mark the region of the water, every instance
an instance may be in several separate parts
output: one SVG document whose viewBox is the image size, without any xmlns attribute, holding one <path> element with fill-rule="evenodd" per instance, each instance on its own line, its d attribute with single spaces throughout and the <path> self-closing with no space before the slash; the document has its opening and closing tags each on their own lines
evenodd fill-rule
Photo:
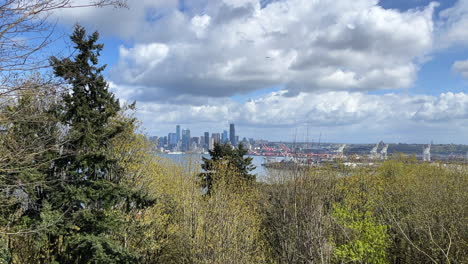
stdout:
<svg viewBox="0 0 468 264">
<path fill-rule="evenodd" d="M 202 163 L 202 157 L 208 158 L 211 157 L 207 154 L 166 154 L 162 153 L 158 155 L 167 158 L 178 163 L 182 165 L 190 160 L 195 161 L 195 160 L 199 160 L 200 164 Z M 266 162 L 265 161 L 265 157 L 263 156 L 253 156 L 247 155 L 247 157 L 253 157 L 252 164 L 257 167 L 251 172 L 256 175 L 257 181 L 263 181 L 267 176 L 267 171 L 265 167 L 261 165 Z M 283 159 L 280 157 L 273 158 L 279 161 Z"/>
</svg>

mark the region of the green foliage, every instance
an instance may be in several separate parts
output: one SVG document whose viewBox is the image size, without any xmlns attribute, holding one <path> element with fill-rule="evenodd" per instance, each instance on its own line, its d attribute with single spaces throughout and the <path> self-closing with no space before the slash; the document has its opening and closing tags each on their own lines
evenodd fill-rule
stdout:
<svg viewBox="0 0 468 264">
<path fill-rule="evenodd" d="M 50 58 L 56 75 L 65 80 L 71 90 L 59 99 L 55 89 L 33 77 L 22 85 L 37 88 L 41 93 L 32 93 L 30 89 L 19 89 L 16 98 L 3 105 L 0 114 L 2 120 L 0 138 L 0 263 L 269 263 L 468 263 L 467 227 L 468 207 L 468 177 L 466 165 L 421 164 L 413 157 L 394 155 L 391 160 L 374 167 L 352 169 L 339 166 L 290 170 L 271 170 L 269 183 L 257 183 L 251 172 L 254 167 L 243 146 L 216 145 L 210 153 L 212 159 L 203 159 L 201 174 L 199 160 L 192 160 L 181 166 L 164 160 L 154 154 L 154 147 L 146 137 L 137 133 L 138 125 L 109 90 L 97 60 L 103 45 L 97 43 L 97 32 L 87 37 L 85 30 L 78 25 L 72 37 L 77 52 L 73 58 L 60 59 Z M 200 183 L 208 192 L 208 196 L 200 189 Z"/>
<path fill-rule="evenodd" d="M 138 208 L 143 208 L 151 204 L 151 200 L 146 198 L 144 194 L 134 190 L 123 183 L 124 174 L 122 169 L 109 152 L 111 140 L 122 132 L 124 124 L 120 122 L 113 122 L 120 109 L 119 103 L 108 90 L 108 85 L 102 74 L 104 67 L 97 66 L 99 53 L 102 49 L 102 44 L 97 44 L 98 36 L 96 32 L 87 38 L 85 29 L 77 25 L 71 38 L 78 52 L 73 59 L 67 58 L 60 60 L 52 56 L 50 61 L 56 75 L 71 85 L 72 92 L 64 95 L 63 106 L 57 108 L 57 117 L 68 129 L 65 143 L 62 147 L 63 154 L 54 161 L 54 165 L 47 175 L 48 181 L 55 182 L 42 192 L 42 200 L 49 202 L 52 212 L 60 215 L 61 221 L 57 223 L 56 228 L 48 230 L 48 243 L 46 252 L 50 252 L 49 261 L 85 263 L 131 263 L 137 256 L 121 246 L 120 242 L 109 235 L 123 227 L 120 211 L 125 212 Z"/>
<path fill-rule="evenodd" d="M 10 263 L 12 262 L 12 258 L 11 253 L 9 250 L 5 245 L 7 244 L 6 239 L 4 236 L 0 236 L 0 264 L 5 264 Z"/>
<path fill-rule="evenodd" d="M 244 183 L 238 183 L 234 191 L 231 184 L 223 180 L 220 180 L 215 183 L 215 190 L 208 199 L 203 199 L 199 205 L 199 212 L 195 222 L 197 227 L 195 230 L 193 241 L 194 245 L 194 263 L 243 263 L 247 264 L 252 263 L 267 263 L 267 258 L 266 243 L 262 236 L 262 218 L 258 206 L 259 193 L 256 189 Z M 224 172 L 229 176 L 232 172 Z"/>
<path fill-rule="evenodd" d="M 466 219 L 468 219 L 468 176 L 466 166 L 454 165 L 445 167 L 439 164 L 423 164 L 395 161 L 389 161 L 379 168 L 377 178 L 380 182 L 379 187 L 374 194 L 374 198 L 392 237 L 391 258 L 393 262 L 418 263 L 465 263 L 468 259 L 468 246 L 465 241 L 468 236 L 468 229 L 466 229 Z"/>
<path fill-rule="evenodd" d="M 68 171 L 73 173 L 76 179 L 98 180 L 104 178 L 112 168 L 115 163 L 106 156 L 106 150 L 109 146 L 109 141 L 123 130 L 120 126 L 109 126 L 110 119 L 116 117 L 120 108 L 118 100 L 108 90 L 108 85 L 102 74 L 105 66 L 97 67 L 99 54 L 104 45 L 96 43 L 99 36 L 96 31 L 87 38 L 85 29 L 77 25 L 71 39 L 77 50 L 74 60 L 67 58 L 60 60 L 52 56 L 50 62 L 54 70 L 55 75 L 62 78 L 71 85 L 72 93 L 65 94 L 63 100 L 63 107 L 59 108 L 58 115 L 64 125 L 70 126 L 67 148 L 68 155 L 60 159 L 59 166 L 67 167 Z"/>
<path fill-rule="evenodd" d="M 0 133 L 0 151 L 2 155 L 0 159 L 0 186 L 5 187 L 4 192 L 0 192 L 0 199 L 6 199 L 5 204 L 16 204 L 16 206 L 6 207 L 0 207 L 0 215 L 4 208 L 7 214 L 11 214 L 11 209 L 15 210 L 19 208 L 22 201 L 24 210 L 37 200 L 38 188 L 44 185 L 44 175 L 49 169 L 54 159 L 58 154 L 57 144 L 59 144 L 59 129 L 57 120 L 50 115 L 49 112 L 53 104 L 50 98 L 43 97 L 26 88 L 18 93 L 16 101 L 9 104 L 2 105 L 0 118 L 7 129 Z M 31 79 L 21 85 L 27 87 L 38 80 Z M 41 88 L 40 92 L 48 92 L 48 88 Z M 13 193 L 20 194 L 21 198 Z"/>
<path fill-rule="evenodd" d="M 76 234 L 69 239 L 68 248 L 64 262 L 69 263 L 96 263 L 102 264 L 125 263 L 137 263 L 137 256 L 129 252 L 117 243 L 104 237 L 86 234 Z"/>
<path fill-rule="evenodd" d="M 4 102 L 0 110 L 0 118 L 4 131 L 0 132 L 0 244 L 1 258 L 9 263 L 31 263 L 38 259 L 40 249 L 44 244 L 44 240 L 40 238 L 42 231 L 51 227 L 42 221 L 40 215 L 43 210 L 43 191 L 48 188 L 49 181 L 46 176 L 59 152 L 60 136 L 60 129 L 57 120 L 49 113 L 55 104 L 54 89 L 43 82 L 40 78 L 33 77 L 20 83 L 16 99 Z"/>
<path fill-rule="evenodd" d="M 340 263 L 370 263 L 381 264 L 388 263 L 387 249 L 389 248 L 390 244 L 389 236 L 387 233 L 387 226 L 378 223 L 378 221 L 373 217 L 371 212 L 361 212 L 351 209 L 339 204 L 335 204 L 333 214 L 337 222 L 343 229 L 346 235 L 348 241 L 345 243 L 337 246 L 334 253 L 335 259 Z"/>
<path fill-rule="evenodd" d="M 334 172 L 330 169 L 312 169 L 308 170 L 299 169 L 284 171 L 271 171 L 268 184 L 262 184 L 261 188 L 264 198 L 260 201 L 263 221 L 262 225 L 264 238 L 268 244 L 269 255 L 273 263 L 330 263 L 332 255 L 331 238 L 333 234 L 331 212 L 331 203 L 337 198 L 336 189 L 336 178 Z"/>
<path fill-rule="evenodd" d="M 216 171 L 218 166 L 225 166 L 237 172 L 235 175 L 241 179 L 251 183 L 255 181 L 255 175 L 249 173 L 256 168 L 252 163 L 252 157 L 243 157 L 248 153 L 241 143 L 237 148 L 235 148 L 228 144 L 215 144 L 213 150 L 209 150 L 210 159 L 203 157 L 202 169 L 205 171 L 199 175 L 203 188 L 206 188 L 207 195 L 211 194 L 213 190 L 213 185 L 215 180 Z"/>
</svg>

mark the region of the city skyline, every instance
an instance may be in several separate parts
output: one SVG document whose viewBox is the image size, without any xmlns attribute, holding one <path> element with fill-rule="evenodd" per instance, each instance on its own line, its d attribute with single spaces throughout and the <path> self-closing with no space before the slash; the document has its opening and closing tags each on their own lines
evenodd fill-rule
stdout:
<svg viewBox="0 0 468 264">
<path fill-rule="evenodd" d="M 250 137 L 246 135 L 238 136 L 234 136 L 238 138 L 238 142 L 242 142 L 244 140 L 250 141 L 252 140 L 266 142 L 287 143 L 310 144 L 321 144 L 319 143 L 328 144 L 364 144 L 366 145 L 384 141 L 381 139 L 374 141 L 355 142 L 342 140 L 343 141 L 338 141 L 328 140 L 325 134 L 320 132 L 316 135 L 307 135 L 303 133 L 302 136 L 296 135 L 293 139 L 289 140 L 269 140 L 264 137 Z M 188 130 L 190 131 L 192 138 L 206 139 L 206 135 L 211 139 L 214 133 L 220 138 L 219 142 L 224 143 L 231 143 L 228 131 L 223 128 L 216 128 L 211 131 L 207 131 L 200 133 L 194 132 L 190 127 L 181 125 L 175 125 L 175 130 L 167 132 L 166 135 L 162 134 L 158 135 L 148 135 L 148 137 L 153 138 L 161 138 L 166 137 L 173 136 L 175 141 L 177 129 Z M 435 142 L 432 140 L 430 141 L 421 143 L 415 142 L 409 142 L 399 141 L 395 142 L 391 141 L 385 141 L 386 143 L 393 144 L 417 144 L 421 145 L 432 144 L 451 144 L 453 143 Z M 209 143 L 208 139 L 205 143 L 205 145 Z M 458 144 L 461 145 L 467 145 L 465 144 Z"/>
<path fill-rule="evenodd" d="M 102 61 L 109 65 L 105 73 L 110 82 L 110 87 L 123 102 L 137 102 L 137 115 L 147 133 L 154 135 L 164 134 L 177 124 L 187 124 L 193 133 L 199 134 L 233 122 L 244 136 L 277 141 L 317 139 L 321 132 L 326 142 L 374 142 L 379 141 L 417 143 L 435 142 L 468 144 L 468 56 L 468 2 L 460 0 L 433 2 L 429 0 L 364 0 L 348 1 L 268 0 L 164 1 L 130 1 L 128 9 L 102 8 L 98 9 L 66 10 L 53 16 L 58 22 L 57 31 L 67 32 L 78 21 L 91 30 L 103 32 L 104 49 Z"/>
<path fill-rule="evenodd" d="M 247 145 L 249 144 L 253 144 L 254 140 L 253 138 L 248 138 L 244 137 L 241 139 L 235 132 L 235 124 L 231 123 L 229 125 L 229 135 L 227 130 L 223 129 L 222 132 L 206 131 L 198 135 L 191 132 L 190 128 L 185 128 L 178 124 L 172 132 L 168 132 L 167 135 L 161 136 L 150 136 L 151 139 L 158 141 L 158 146 L 160 149 L 174 151 L 181 151 L 185 152 L 189 151 L 200 152 L 205 152 L 212 149 L 215 144 L 229 144 L 236 147 L 241 142 Z"/>
<path fill-rule="evenodd" d="M 465 145 L 467 144 L 452 142 L 438 142 L 433 140 L 416 142 L 412 141 L 389 141 L 382 138 L 378 138 L 361 141 L 357 141 L 352 139 L 347 139 L 345 135 L 341 139 L 335 140 L 330 138 L 327 134 L 320 131 L 311 131 L 307 126 L 303 126 L 302 130 L 297 128 L 291 129 L 291 133 L 279 139 L 270 139 L 265 135 L 260 134 L 257 138 L 256 136 L 243 135 L 239 137 L 241 142 L 243 138 L 273 142 L 295 143 L 317 143 L 321 142 L 323 143 L 342 144 L 346 143 L 355 144 L 375 144 L 375 142 L 385 141 L 391 144 L 396 144 L 400 143 L 405 144 L 460 144 Z M 147 134 L 148 137 L 163 137 L 172 134 L 176 137 L 176 132 L 178 127 L 187 129 L 191 131 L 192 136 L 197 137 L 203 137 L 205 133 L 208 133 L 210 138 L 213 133 L 220 134 L 221 142 L 225 142 L 223 138 L 223 134 L 226 133 L 226 142 L 230 140 L 228 131 L 230 122 L 228 124 L 228 128 L 220 127 L 214 128 L 213 130 L 201 132 L 192 129 L 190 125 L 174 125 L 175 129 L 170 130 L 157 134 Z"/>
<path fill-rule="evenodd" d="M 468 0 L 272 0 L 4 0 L 0 6 L 0 136 L 0 264 L 43 263 L 205 263 L 209 264 L 294 263 L 374 263 L 383 264 L 468 263 L 467 229 L 468 175 Z"/>
</svg>

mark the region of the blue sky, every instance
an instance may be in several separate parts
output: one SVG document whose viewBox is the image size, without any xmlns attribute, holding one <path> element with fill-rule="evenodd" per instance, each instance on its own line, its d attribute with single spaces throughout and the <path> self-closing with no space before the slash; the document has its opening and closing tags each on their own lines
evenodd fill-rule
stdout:
<svg viewBox="0 0 468 264">
<path fill-rule="evenodd" d="M 288 141 L 292 139 L 292 134 L 304 134 L 307 129 L 333 142 L 372 142 L 376 141 L 424 143 L 433 140 L 440 143 L 468 143 L 464 135 L 468 133 L 468 29 L 468 2 L 452 0 L 436 3 L 424 0 L 384 0 L 379 2 L 372 0 L 325 0 L 313 2 L 305 0 L 223 0 L 217 1 L 146 0 L 142 1 L 129 1 L 129 9 L 74 9 L 55 15 L 60 27 L 58 32 L 69 32 L 73 24 L 79 22 L 91 30 L 99 30 L 105 47 L 101 61 L 109 65 L 106 73 L 112 88 L 123 101 L 137 101 L 138 110 L 136 114 L 143 122 L 144 132 L 150 135 L 165 135 L 173 130 L 176 124 L 191 129 L 194 136 L 206 131 L 217 132 L 227 129 L 229 122 L 236 122 L 240 136 Z"/>
<path fill-rule="evenodd" d="M 390 8 L 397 9 L 403 11 L 410 9 L 418 8 L 426 6 L 432 2 L 436 2 L 435 1 L 429 0 L 381 0 L 378 4 L 385 8 Z M 437 15 L 439 11 L 453 6 L 456 2 L 456 0 L 445 0 L 443 1 L 438 1 L 439 5 L 439 6 L 436 10 L 436 15 Z"/>
</svg>

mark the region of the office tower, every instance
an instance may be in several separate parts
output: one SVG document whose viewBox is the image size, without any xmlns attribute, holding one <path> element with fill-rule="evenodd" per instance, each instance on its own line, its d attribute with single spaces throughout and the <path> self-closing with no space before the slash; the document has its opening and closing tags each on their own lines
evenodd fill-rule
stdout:
<svg viewBox="0 0 468 264">
<path fill-rule="evenodd" d="M 222 134 L 221 142 L 223 143 L 223 144 L 228 142 L 228 133 L 225 129 Z"/>
<path fill-rule="evenodd" d="M 200 136 L 199 146 L 202 148 L 205 148 L 205 137 L 204 136 Z"/>
<path fill-rule="evenodd" d="M 166 144 L 167 146 L 167 136 L 163 136 L 165 137 L 160 137 L 158 141 L 158 147 L 163 148 Z"/>
<path fill-rule="evenodd" d="M 209 142 L 208 147 L 209 150 L 213 150 L 214 148 L 214 138 L 209 138 Z"/>
<path fill-rule="evenodd" d="M 168 136 L 168 143 L 169 149 L 172 149 L 176 147 L 177 145 L 177 137 L 176 133 L 169 133 Z"/>
<path fill-rule="evenodd" d="M 204 132 L 204 148 L 208 149 L 209 147 L 209 137 L 210 139 L 209 135 L 209 132 Z"/>
<path fill-rule="evenodd" d="M 180 141 L 181 139 L 181 134 L 180 125 L 176 125 L 176 129 L 177 141 Z"/>
<path fill-rule="evenodd" d="M 215 143 L 219 144 L 221 140 L 221 136 L 220 133 L 212 133 L 212 137 L 214 142 Z"/>
<path fill-rule="evenodd" d="M 239 136 L 235 136 L 235 141 L 236 147 L 237 145 L 240 141 L 239 140 Z"/>
<path fill-rule="evenodd" d="M 229 139 L 232 146 L 236 146 L 236 139 L 235 132 L 235 128 L 234 124 L 230 124 Z"/>
<path fill-rule="evenodd" d="M 159 148 L 163 148 L 165 144 L 165 137 L 160 137 L 157 142 L 157 147 Z"/>
<path fill-rule="evenodd" d="M 190 141 L 191 137 L 190 134 L 190 130 L 188 129 L 184 130 L 182 130 L 182 150 L 185 151 L 189 151 L 190 149 Z"/>
<path fill-rule="evenodd" d="M 190 141 L 190 146 L 192 151 L 196 151 L 198 149 L 199 145 L 199 137 L 192 137 Z"/>
</svg>

